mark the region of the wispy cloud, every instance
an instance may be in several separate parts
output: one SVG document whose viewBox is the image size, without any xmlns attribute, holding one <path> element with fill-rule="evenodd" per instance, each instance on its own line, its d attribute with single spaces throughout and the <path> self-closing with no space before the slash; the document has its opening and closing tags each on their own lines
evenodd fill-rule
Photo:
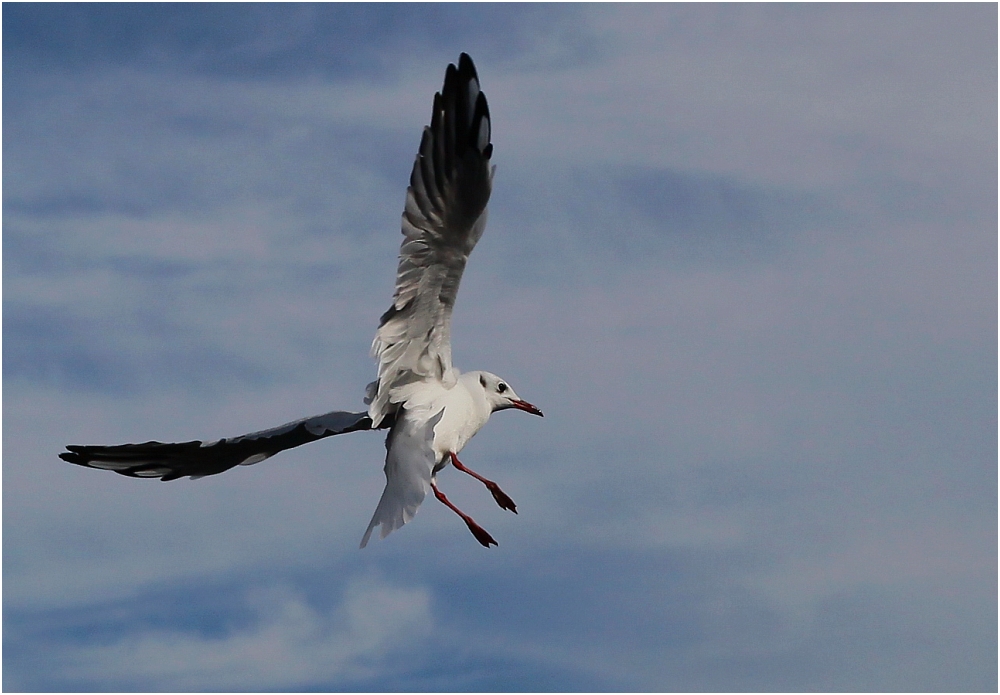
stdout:
<svg viewBox="0 0 1000 695">
<path fill-rule="evenodd" d="M 207 629 L 195 624 L 186 630 L 134 627 L 125 634 L 96 640 L 98 644 L 70 646 L 57 655 L 59 677 L 53 680 L 90 687 L 171 691 L 198 690 L 267 690 L 292 689 L 319 682 L 362 682 L 376 673 L 392 672 L 388 659 L 396 652 L 411 649 L 433 629 L 429 595 L 425 589 L 392 587 L 380 581 L 358 579 L 346 586 L 340 604 L 328 610 L 312 606 L 307 598 L 287 586 L 267 586 L 249 591 L 235 611 L 242 616 L 233 624 Z"/>
</svg>

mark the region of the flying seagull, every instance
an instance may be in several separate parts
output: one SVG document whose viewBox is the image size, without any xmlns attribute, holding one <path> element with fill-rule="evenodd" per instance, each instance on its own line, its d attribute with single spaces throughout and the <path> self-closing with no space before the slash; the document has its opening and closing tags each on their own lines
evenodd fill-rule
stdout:
<svg viewBox="0 0 1000 695">
<path fill-rule="evenodd" d="M 441 92 L 435 94 L 431 123 L 424 129 L 408 187 L 402 221 L 403 236 L 392 304 L 381 318 L 371 349 L 378 362 L 377 379 L 366 387 L 367 412 L 334 411 L 243 436 L 206 442 L 124 444 L 115 446 L 70 446 L 59 457 L 71 463 L 126 475 L 167 481 L 185 477 L 198 478 L 223 472 L 238 465 L 253 465 L 279 452 L 327 437 L 362 430 L 388 429 L 385 466 L 386 486 L 359 546 L 364 548 L 376 526 L 383 538 L 412 519 L 430 487 L 437 499 L 456 512 L 483 546 L 497 545 L 492 536 L 451 502 L 437 486 L 436 474 L 450 464 L 484 483 L 500 507 L 516 513 L 515 503 L 496 484 L 464 466 L 456 456 L 495 411 L 513 408 L 541 416 L 540 410 L 518 396 L 505 380 L 484 370 L 462 373 L 451 364 L 450 323 L 457 291 L 468 257 L 484 231 L 493 175 L 489 109 L 471 57 L 462 53 L 457 66 L 449 63 Z"/>
</svg>

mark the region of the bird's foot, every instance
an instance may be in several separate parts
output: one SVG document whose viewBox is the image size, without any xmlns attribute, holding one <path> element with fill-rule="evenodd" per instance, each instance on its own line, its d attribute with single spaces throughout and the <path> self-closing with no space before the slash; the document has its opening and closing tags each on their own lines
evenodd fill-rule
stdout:
<svg viewBox="0 0 1000 695">
<path fill-rule="evenodd" d="M 490 534 L 469 517 L 463 517 L 469 529 L 480 544 L 487 548 L 491 545 L 499 545 Z"/>
<path fill-rule="evenodd" d="M 501 508 L 517 514 L 516 506 L 513 500 L 494 482 L 491 481 L 486 483 L 486 485 L 496 502 Z"/>
</svg>

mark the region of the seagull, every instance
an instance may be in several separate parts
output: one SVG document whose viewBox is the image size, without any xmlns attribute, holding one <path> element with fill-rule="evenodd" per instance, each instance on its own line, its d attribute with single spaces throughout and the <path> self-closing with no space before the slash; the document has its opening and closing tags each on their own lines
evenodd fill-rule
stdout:
<svg viewBox="0 0 1000 695">
<path fill-rule="evenodd" d="M 490 114 L 472 58 L 462 52 L 458 62 L 447 66 L 443 88 L 435 94 L 430 125 L 425 127 L 410 178 L 402 220 L 403 241 L 400 252 L 393 301 L 380 320 L 371 351 L 378 364 L 377 379 L 367 386 L 364 401 L 369 408 L 364 412 L 333 411 L 238 437 L 177 443 L 151 442 L 110 446 L 69 445 L 59 458 L 71 463 L 133 477 L 172 480 L 187 476 L 194 479 L 217 474 L 239 465 L 254 465 L 284 450 L 336 435 L 357 431 L 386 429 L 385 488 L 359 546 L 364 549 L 377 526 L 382 539 L 411 520 L 430 489 L 437 499 L 461 517 L 478 542 L 487 548 L 498 544 L 490 534 L 449 500 L 437 485 L 437 474 L 449 465 L 483 482 L 501 508 L 516 513 L 516 504 L 497 484 L 465 466 L 457 455 L 497 410 L 518 409 L 541 417 L 543 412 L 517 395 L 507 381 L 485 370 L 462 373 L 451 364 L 450 327 L 453 308 L 466 261 L 485 229 L 493 176 Z"/>
</svg>

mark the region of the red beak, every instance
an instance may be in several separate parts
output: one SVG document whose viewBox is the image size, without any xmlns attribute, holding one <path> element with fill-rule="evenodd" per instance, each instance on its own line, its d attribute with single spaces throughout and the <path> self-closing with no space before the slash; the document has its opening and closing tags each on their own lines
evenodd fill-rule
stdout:
<svg viewBox="0 0 1000 695">
<path fill-rule="evenodd" d="M 511 402 L 513 407 L 517 408 L 535 415 L 543 417 L 543 413 L 535 406 L 523 400 L 512 400 Z"/>
</svg>

